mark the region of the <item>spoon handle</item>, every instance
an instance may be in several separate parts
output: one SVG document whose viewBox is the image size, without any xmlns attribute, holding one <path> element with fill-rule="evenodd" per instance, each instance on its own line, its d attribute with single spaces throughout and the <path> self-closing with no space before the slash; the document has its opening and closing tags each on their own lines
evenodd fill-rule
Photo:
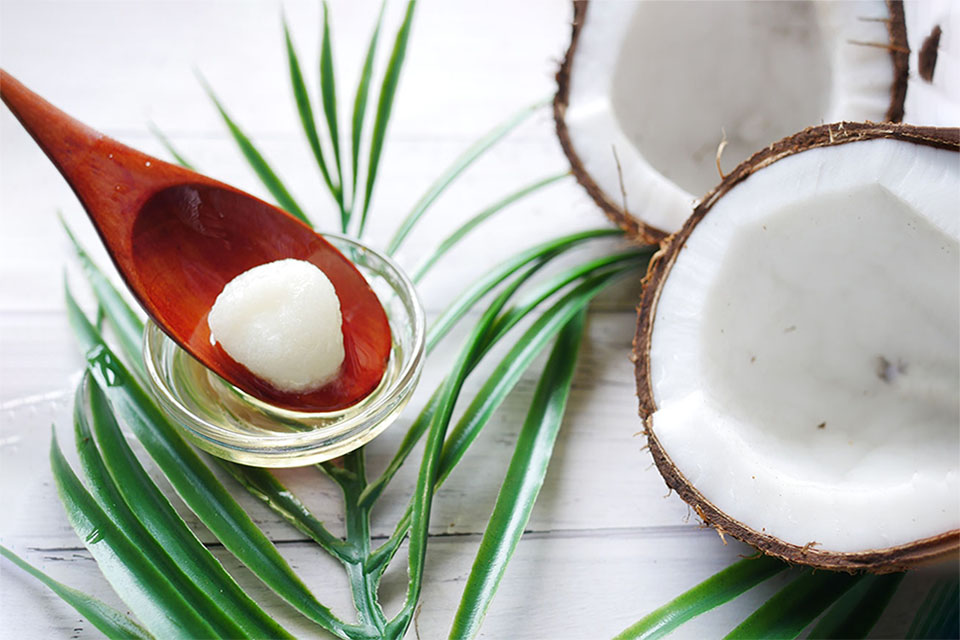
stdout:
<svg viewBox="0 0 960 640">
<path fill-rule="evenodd" d="M 0 69 L 0 97 L 59 170 L 69 180 L 71 175 L 75 175 L 78 167 L 93 148 L 102 135 L 61 111 L 32 91 L 4 70 Z"/>
<path fill-rule="evenodd" d="M 96 131 L 57 108 L 29 89 L 4 70 L 0 69 L 0 97 L 62 174 L 75 193 L 118 263 L 125 263 L 131 253 L 130 240 L 133 225 L 142 204 L 152 195 L 163 188 L 184 183 L 214 184 L 210 179 L 180 167 L 159 160 L 122 144 Z"/>
</svg>

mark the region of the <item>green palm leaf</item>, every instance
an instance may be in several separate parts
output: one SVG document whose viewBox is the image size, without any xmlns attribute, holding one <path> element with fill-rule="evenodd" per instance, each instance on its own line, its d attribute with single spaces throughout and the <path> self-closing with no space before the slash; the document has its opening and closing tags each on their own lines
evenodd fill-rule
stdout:
<svg viewBox="0 0 960 640">
<path fill-rule="evenodd" d="M 585 311 L 581 311 L 564 326 L 558 336 L 537 388 L 491 516 L 483 537 L 451 628 L 450 638 L 471 638 L 476 635 L 501 579 L 521 537 L 543 483 L 565 410 L 585 323 Z"/>
<path fill-rule="evenodd" d="M 79 309 L 68 291 L 66 296 L 68 316 L 87 359 L 88 369 L 97 383 L 106 393 L 117 417 L 129 427 L 186 503 L 229 550 L 269 586 L 309 618 L 341 637 L 346 637 L 348 625 L 336 618 L 328 608 L 320 604 L 290 568 L 271 543 L 176 431 L 176 428 L 137 384 Z"/>
<path fill-rule="evenodd" d="M 366 561 L 370 551 L 370 527 L 369 508 L 359 504 L 359 497 L 366 485 L 365 456 L 361 448 L 348 453 L 341 460 L 343 466 L 336 467 L 344 472 L 332 476 L 342 489 L 346 511 L 346 543 L 354 553 L 352 559 L 344 564 L 351 586 L 354 603 L 360 622 L 370 625 L 376 637 L 383 637 L 387 622 L 377 598 L 377 577 L 366 569 Z M 328 463 L 323 466 L 328 473 L 333 469 L 334 465 Z"/>
<path fill-rule="evenodd" d="M 600 257 L 566 270 L 541 283 L 519 302 L 506 310 L 491 327 L 488 349 L 516 324 L 535 310 L 542 303 L 568 285 L 584 277 L 620 271 L 625 267 L 639 274 L 646 272 L 646 265 L 657 247 L 646 247 Z"/>
<path fill-rule="evenodd" d="M 130 541 L 141 551 L 148 562 L 169 579 L 172 586 L 183 596 L 190 606 L 207 620 L 220 636 L 251 637 L 243 628 L 233 623 L 223 610 L 186 575 L 141 523 L 127 505 L 109 474 L 96 446 L 89 421 L 111 419 L 108 409 L 104 408 L 102 395 L 90 388 L 89 374 L 85 374 L 75 394 L 74 421 L 77 448 L 81 463 L 93 496 L 104 511 Z M 83 409 L 88 405 L 92 416 L 88 419 Z"/>
<path fill-rule="evenodd" d="M 215 460 L 253 495 L 260 499 L 299 529 L 309 535 L 330 553 L 338 557 L 344 553 L 342 542 L 331 534 L 296 497 L 293 493 L 266 470 L 240 465 L 224 460 Z M 99 303 L 99 308 L 104 310 L 104 317 L 110 324 L 124 354 L 126 363 L 144 379 L 145 375 L 140 347 L 144 326 L 142 321 L 79 244 L 68 228 L 64 225 Z"/>
<path fill-rule="evenodd" d="M 396 453 L 384 471 L 378 479 L 367 486 L 360 497 L 360 503 L 368 507 L 379 497 L 386 485 L 390 481 L 416 445 L 429 426 L 436 413 L 446 380 L 444 380 L 432 395 L 423 409 L 408 429 Z M 495 304 L 503 305 L 515 292 L 524 283 L 542 267 L 546 264 L 546 260 L 538 258 L 529 263 L 510 281 L 499 295 Z M 479 359 L 479 351 L 471 360 L 468 371 L 473 369 Z M 489 344 L 489 340 L 484 340 L 480 345 Z"/>
<path fill-rule="evenodd" d="M 124 532 L 189 600 L 224 637 L 292 637 L 250 599 L 190 530 L 144 470 L 127 444 L 100 388 L 93 384 L 88 372 L 78 390 L 75 406 L 75 423 L 77 446 L 83 467 L 94 493 L 105 510 Z"/>
<path fill-rule="evenodd" d="M 453 432 L 444 444 L 435 483 L 438 487 L 449 475 L 475 440 L 480 431 L 519 379 L 525 369 L 565 324 L 618 276 L 629 271 L 625 269 L 620 272 L 603 274 L 586 279 L 582 283 L 547 310 L 521 337 L 496 367 L 461 418 Z M 395 554 L 412 523 L 412 508 L 408 508 L 407 512 L 395 528 L 390 538 L 370 555 L 369 567 L 382 569 Z M 483 352 L 485 336 L 480 336 L 476 342 L 471 342 L 471 350 L 474 355 Z M 488 332 L 493 323 L 481 320 L 477 328 Z"/>
<path fill-rule="evenodd" d="M 364 199 L 357 236 L 362 237 L 365 227 L 386 133 L 410 35 L 416 0 L 409 0 L 404 19 L 394 41 L 394 46 L 381 85 L 369 154 Z"/>
<path fill-rule="evenodd" d="M 72 607 L 111 640 L 152 640 L 153 636 L 132 619 L 102 602 L 55 580 L 22 559 L 4 546 L 0 545 L 0 554 L 15 564 L 48 587 L 58 596 Z"/>
<path fill-rule="evenodd" d="M 554 336 L 599 293 L 613 282 L 616 277 L 625 274 L 627 270 L 615 272 L 589 276 L 541 315 L 516 343 L 489 376 L 470 404 L 444 444 L 438 479 L 443 482 L 478 435 L 480 431 L 516 384 L 523 373 Z"/>
<path fill-rule="evenodd" d="M 382 24 L 386 0 L 382 0 L 375 26 L 370 39 L 355 95 L 351 131 L 351 170 L 352 188 L 351 207 L 355 209 L 358 182 L 360 147 L 371 79 L 376 51 Z"/>
<path fill-rule="evenodd" d="M 870 575 L 865 577 L 840 598 L 825 614 L 810 633 L 808 638 L 843 639 L 865 638 L 876 623 L 904 578 L 905 573 L 894 573 L 883 575 Z"/>
<path fill-rule="evenodd" d="M 456 402 L 476 352 L 481 348 L 486 332 L 512 293 L 509 289 L 496 297 L 483 314 L 460 351 L 456 362 L 445 380 L 427 430 L 425 449 L 418 476 L 416 487 L 409 511 L 408 589 L 405 602 L 401 610 L 388 626 L 390 633 L 397 637 L 401 637 L 410 624 L 421 591 L 432 501 L 439 474 L 439 466 L 445 434 L 451 419 Z M 387 552 L 383 557 L 388 558 L 393 556 L 395 549 Z"/>
<path fill-rule="evenodd" d="M 283 26 L 289 72 L 295 101 L 302 127 L 323 179 L 328 189 L 341 208 L 342 225 L 344 216 L 341 187 L 334 184 L 331 178 L 320 142 L 313 114 L 313 110 L 303 77 L 299 61 L 286 20 L 284 18 Z"/>
<path fill-rule="evenodd" d="M 487 150 L 502 139 L 535 112 L 550 101 L 538 101 L 538 102 L 517 112 L 495 127 L 461 154 L 431 185 L 402 222 L 388 244 L 386 252 L 390 255 L 395 253 L 423 215 L 431 205 L 450 185 L 460 174 L 470 166 Z"/>
<path fill-rule="evenodd" d="M 953 577 L 939 579 L 931 588 L 911 624 L 906 636 L 908 638 L 955 638 L 960 636 L 960 578 Z"/>
<path fill-rule="evenodd" d="M 552 258 L 558 253 L 592 239 L 622 235 L 622 231 L 615 229 L 598 229 L 579 232 L 551 240 L 524 251 L 505 261 L 490 271 L 466 290 L 434 321 L 429 330 L 426 341 L 426 348 L 429 353 L 469 310 L 484 296 L 504 281 L 505 278 L 533 260 L 541 258 Z"/>
<path fill-rule="evenodd" d="M 119 529 L 88 493 L 70 468 L 58 446 L 54 432 L 51 444 L 50 457 L 54 478 L 70 523 L 98 564 L 102 572 L 120 597 L 151 633 L 163 638 L 213 637 L 217 632 L 191 606 L 163 574 L 154 567 L 139 550 Z"/>
<path fill-rule="evenodd" d="M 786 569 L 789 565 L 773 557 L 761 556 L 742 560 L 721 571 L 648 615 L 616 636 L 615 640 L 653 640 L 667 635 L 681 625 L 698 616 L 737 597 L 748 590 Z"/>
<path fill-rule="evenodd" d="M 148 126 L 150 130 L 153 134 L 173 157 L 177 163 L 186 168 L 196 172 L 194 165 L 187 160 L 174 146 L 168 138 L 154 123 L 150 122 Z"/>
<path fill-rule="evenodd" d="M 333 556 L 342 560 L 352 559 L 342 540 L 333 535 L 325 526 L 286 486 L 281 483 L 266 469 L 241 465 L 217 458 L 216 462 L 250 493 L 265 503 L 292 525 L 307 535 Z"/>
<path fill-rule="evenodd" d="M 321 100 L 337 170 L 339 201 L 344 216 L 342 231 L 346 232 L 349 223 L 343 201 L 343 179 L 340 150 L 336 98 L 336 89 L 329 19 L 329 7 L 325 0 L 322 4 L 323 10 L 323 25 L 320 60 L 320 78 Z"/>
<path fill-rule="evenodd" d="M 852 587 L 861 580 L 863 576 L 828 572 L 806 572 L 777 593 L 730 633 L 725 638 L 730 639 L 752 639 L 756 638 L 779 639 L 792 639 L 798 637 L 811 622 Z"/>
<path fill-rule="evenodd" d="M 199 75 L 200 82 L 214 104 L 228 128 L 231 135 L 250 166 L 281 208 L 307 224 L 311 224 L 308 217 L 294 199 L 280 179 L 251 140 L 247 137 L 226 111 L 205 79 Z"/>
<path fill-rule="evenodd" d="M 466 292 L 463 298 L 449 308 L 433 326 L 428 334 L 428 349 L 432 348 L 452 327 L 475 302 L 505 281 L 510 282 L 505 292 L 509 298 L 518 288 L 561 251 L 575 246 L 586 238 L 578 234 L 561 239 L 560 243 L 551 242 L 523 253 L 494 270 Z M 599 272 L 623 262 L 636 261 L 639 270 L 641 261 L 648 257 L 652 250 L 625 253 L 598 259 L 565 271 L 538 288 L 534 295 L 519 306 L 509 309 L 494 320 L 480 349 L 470 366 L 471 370 L 483 355 L 517 323 L 536 309 L 538 305 L 555 292 L 577 279 Z M 379 478 L 368 485 L 361 497 L 361 504 L 369 505 L 377 499 L 421 438 L 436 410 L 441 389 L 438 388 L 428 401 L 424 408 L 408 429 L 396 453 Z"/>
<path fill-rule="evenodd" d="M 105 319 L 110 323 L 114 330 L 121 349 L 126 357 L 126 362 L 132 366 L 132 370 L 141 383 L 147 379 L 141 356 L 141 344 L 144 324 L 140 317 L 127 303 L 120 293 L 92 260 L 81 246 L 72 232 L 61 217 L 62 226 L 73 246 L 76 255 L 85 275 L 93 290 Z"/>
<path fill-rule="evenodd" d="M 539 190 L 544 187 L 570 175 L 566 172 L 561 174 L 551 176 L 541 179 L 514 192 L 497 201 L 469 219 L 445 239 L 441 243 L 438 247 L 416 270 L 412 277 L 413 281 L 418 283 L 434 264 L 460 242 L 477 227 L 492 216 L 518 200 Z"/>
</svg>

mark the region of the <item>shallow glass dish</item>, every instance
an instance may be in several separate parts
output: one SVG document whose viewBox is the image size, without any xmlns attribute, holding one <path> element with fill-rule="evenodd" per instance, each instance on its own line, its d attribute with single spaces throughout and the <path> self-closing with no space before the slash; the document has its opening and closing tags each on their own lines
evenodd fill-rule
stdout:
<svg viewBox="0 0 960 640">
<path fill-rule="evenodd" d="M 323 234 L 325 238 L 354 263 L 377 295 L 389 319 L 392 335 L 392 350 L 382 381 L 372 393 L 355 405 L 335 412 L 313 413 L 291 411 L 268 404 L 238 389 L 207 369 L 181 348 L 153 323 L 148 321 L 144 335 L 143 354 L 152 391 L 163 409 L 190 441 L 211 454 L 243 464 L 264 467 L 291 467 L 311 464 L 340 456 L 368 442 L 395 421 L 409 400 L 419 379 L 424 356 L 425 334 L 425 316 L 412 282 L 391 259 L 347 237 L 335 234 Z"/>
</svg>

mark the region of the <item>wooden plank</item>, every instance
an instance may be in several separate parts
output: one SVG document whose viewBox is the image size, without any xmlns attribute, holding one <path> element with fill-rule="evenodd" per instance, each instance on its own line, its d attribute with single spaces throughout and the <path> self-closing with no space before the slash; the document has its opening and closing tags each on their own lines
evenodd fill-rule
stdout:
<svg viewBox="0 0 960 640">
<path fill-rule="evenodd" d="M 685 505 L 674 496 L 665 500 L 666 489 L 636 433 L 639 429 L 627 355 L 630 335 L 630 317 L 624 313 L 597 313 L 592 316 L 565 423 L 541 499 L 530 523 L 531 530 L 695 526 Z M 8 514 L 5 536 L 38 538 L 47 547 L 69 547 L 74 537 L 62 518 L 46 464 L 50 423 L 57 423 L 65 450 L 71 448 L 71 393 L 62 393 L 62 386 L 44 387 L 37 384 L 34 394 L 53 393 L 52 398 L 9 402 L 0 416 L 4 455 L 9 461 L 0 472 L 2 484 L 16 486 L 16 478 L 28 476 L 39 480 L 3 496 L 2 511 Z M 535 363 L 440 492 L 433 527 L 437 533 L 474 533 L 482 531 L 510 456 L 537 377 Z M 322 475 L 310 469 L 277 472 L 316 510 L 319 517 L 338 528 L 342 512 L 337 491 Z M 380 472 L 394 452 L 404 431 L 445 367 L 435 364 L 418 391 L 417 397 L 400 422 L 367 447 L 371 474 Z M 402 514 L 416 479 L 417 456 L 401 472 L 382 499 L 374 518 L 374 533 L 385 537 Z M 39 372 L 61 379 L 76 378 L 78 359 L 66 345 L 52 339 L 53 349 L 42 351 L 39 339 L 24 347 L 41 356 Z M 299 533 L 239 490 L 245 503 L 271 537 L 284 540 L 303 539 Z M 482 381 L 488 366 L 471 379 L 464 396 L 467 400 Z M 52 364 L 58 355 L 69 354 L 59 376 Z M 199 532 L 202 528 L 192 517 L 187 518 Z"/>
<path fill-rule="evenodd" d="M 716 551 L 714 535 L 707 531 L 642 530 L 531 534 L 524 536 L 484 622 L 481 638 L 556 639 L 609 638 L 644 615 L 736 560 L 748 550 L 734 543 Z M 407 638 L 446 638 L 479 542 L 478 536 L 447 536 L 431 538 L 421 610 Z M 41 638 L 93 638 L 101 635 L 44 588 L 4 560 L 4 584 L 0 614 L 8 637 Z M 318 597 L 346 619 L 350 619 L 349 590 L 334 562 L 307 542 L 280 543 L 279 549 Z M 123 610 L 123 604 L 107 587 L 86 550 L 19 547 L 14 549 L 52 575 L 82 590 L 98 594 L 111 604 Z M 797 573 L 790 572 L 763 584 L 731 603 L 704 615 L 680 628 L 672 637 L 696 639 L 721 637 Z M 943 571 L 924 570 L 910 574 L 871 637 L 902 637 L 921 597 Z M 219 547 L 212 550 L 255 600 L 300 637 L 325 637 L 263 586 Z M 398 611 L 404 596 L 406 575 L 401 561 L 386 574 L 380 591 L 388 616 Z M 24 610 L 45 612 L 42 617 L 20 615 Z"/>
<path fill-rule="evenodd" d="M 76 116 L 132 145 L 162 156 L 162 148 L 147 132 L 146 121 L 155 120 L 188 156 L 208 173 L 264 197 L 190 70 L 198 67 L 322 227 L 333 213 L 302 136 L 289 93 L 276 3 L 218 1 L 4 0 L 0 52 L 5 68 Z M 667 493 L 639 438 L 629 352 L 637 278 L 602 296 L 592 313 L 566 421 L 538 505 L 482 632 L 489 638 L 605 638 L 732 561 L 745 549 L 698 528 L 683 502 Z M 56 423 L 71 460 L 70 400 L 80 364 L 62 314 L 62 269 L 80 283 L 54 212 L 60 209 L 103 263 L 105 259 L 71 191 L 6 110 L 0 110 L 0 203 L 0 507 L 3 541 L 61 579 L 122 607 L 65 521 L 46 463 L 51 421 Z M 382 247 L 396 224 L 440 171 L 478 136 L 514 109 L 552 92 L 554 72 L 569 35 L 570 3 L 554 0 L 455 3 L 421 0 L 376 194 L 369 239 Z M 437 497 L 419 628 L 422 638 L 445 637 L 537 377 L 531 372 L 523 380 Z M 439 265 L 420 288 L 427 310 L 434 316 L 476 275 L 524 247 L 562 233 L 603 225 L 605 221 L 579 187 L 568 180 L 512 207 Z M 400 252 L 400 263 L 412 268 L 461 221 L 510 190 L 566 167 L 545 110 L 481 161 L 445 194 Z M 9 638 L 98 637 L 76 613 L 4 560 L 0 564 L 0 619 Z M 238 499 L 312 587 L 337 610 L 348 610 L 348 590 L 338 569 L 300 534 L 234 486 Z M 376 4 L 332 1 L 341 99 L 350 97 Z M 414 414 L 466 336 L 462 327 L 440 347 L 405 418 L 368 447 L 373 471 L 384 467 Z M 336 532 L 343 530 L 337 489 L 309 469 L 284 471 L 280 474 Z M 320 8 L 315 0 L 285 0 L 284 5 L 313 91 Z M 937 570 L 913 573 L 875 634 L 900 635 Z M 682 629 L 678 637 L 714 637 L 733 626 L 770 593 L 767 587 Z M 402 512 L 414 482 L 417 452 L 384 497 L 374 516 L 374 534 L 382 540 Z M 217 546 L 212 548 L 252 594 L 300 635 L 317 635 Z M 387 574 L 382 594 L 389 610 L 398 606 L 406 579 L 402 561 Z M 390 2 L 381 55 L 381 68 L 404 3 Z M 190 526 L 208 543 L 211 536 L 171 493 Z M 581 259 L 615 249 L 600 243 L 580 254 Z M 469 397 L 489 369 L 480 369 L 464 391 Z"/>
</svg>

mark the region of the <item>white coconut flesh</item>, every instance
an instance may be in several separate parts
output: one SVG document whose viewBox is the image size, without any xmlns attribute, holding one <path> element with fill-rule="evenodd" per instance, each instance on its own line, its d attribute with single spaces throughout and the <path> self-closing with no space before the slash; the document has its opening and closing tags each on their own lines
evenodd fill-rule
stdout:
<svg viewBox="0 0 960 640">
<path fill-rule="evenodd" d="M 320 268 L 304 260 L 284 259 L 257 266 L 242 273 L 225 285 L 208 314 L 211 344 L 219 343 L 227 354 L 255 375 L 281 391 L 299 393 L 317 390 L 337 378 L 345 356 L 340 305 L 334 286 Z"/>
<path fill-rule="evenodd" d="M 681 475 L 721 512 L 755 531 L 801 547 L 813 543 L 818 551 L 857 552 L 898 546 L 960 528 L 958 456 L 960 449 L 960 215 L 957 153 L 882 139 L 803 151 L 758 171 L 720 197 L 688 237 L 665 281 L 657 303 L 649 353 L 651 388 L 656 407 L 651 426 L 662 448 Z"/>
<path fill-rule="evenodd" d="M 622 207 L 621 175 L 629 213 L 661 231 L 675 232 L 689 215 L 693 201 L 717 183 L 716 150 L 726 135 L 722 164 L 727 170 L 768 144 L 809 125 L 842 120 L 883 121 L 890 104 L 894 70 L 888 50 L 858 43 L 887 44 L 886 2 L 668 2 L 645 0 L 637 2 L 590 2 L 570 70 L 568 103 L 564 118 L 572 146 L 587 173 L 610 200 Z"/>
<path fill-rule="evenodd" d="M 915 124 L 938 126 L 955 126 L 960 123 L 960 7 L 955 0 L 926 0 L 922 2 L 904 2 L 904 10 L 910 54 L 909 60 L 910 76 L 904 107 L 904 121 Z M 936 51 L 935 62 L 930 68 L 930 62 L 920 62 L 929 47 Z"/>
</svg>

